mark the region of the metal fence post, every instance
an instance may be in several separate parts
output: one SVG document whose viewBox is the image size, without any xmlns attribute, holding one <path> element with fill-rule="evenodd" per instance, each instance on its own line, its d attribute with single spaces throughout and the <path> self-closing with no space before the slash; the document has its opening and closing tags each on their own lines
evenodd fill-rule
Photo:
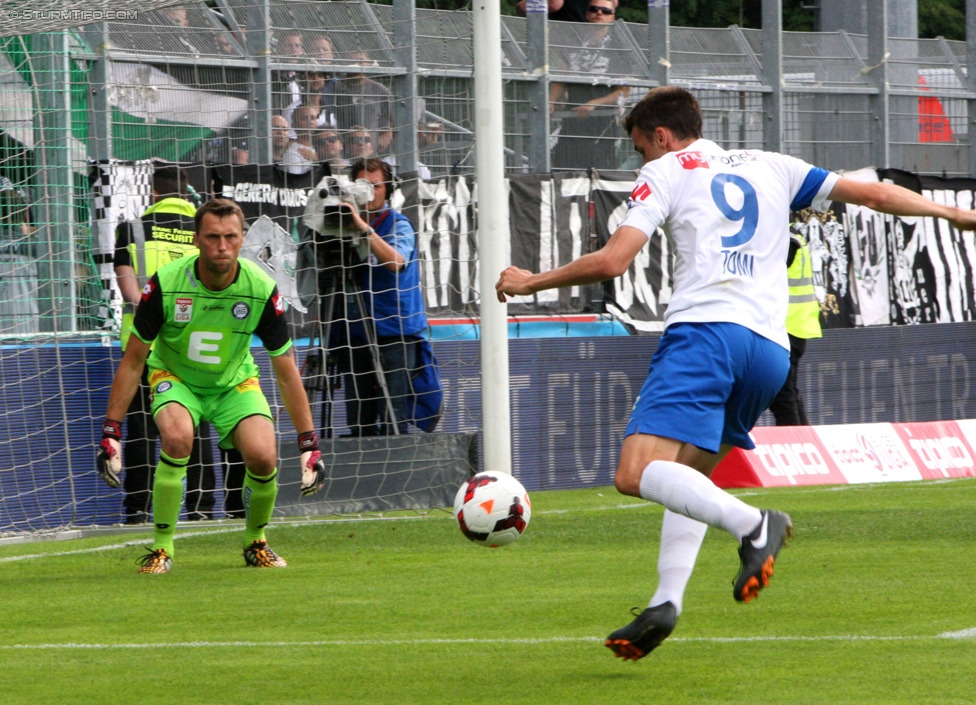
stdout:
<svg viewBox="0 0 976 705">
<path fill-rule="evenodd" d="M 398 171 L 402 174 L 411 174 L 417 172 L 417 152 L 418 148 L 417 131 L 418 119 L 423 119 L 419 112 L 416 47 L 416 12 L 414 0 L 393 0 L 393 57 L 404 72 L 394 78 L 395 111 L 395 140 Z"/>
<path fill-rule="evenodd" d="M 269 0 L 259 0 L 246 6 L 247 46 L 248 54 L 256 59 L 257 65 L 252 71 L 252 80 L 249 113 L 249 120 L 251 132 L 250 147 L 250 162 L 267 165 L 272 161 L 271 128 L 271 119 L 273 112 L 271 72 L 271 41 Z"/>
<path fill-rule="evenodd" d="M 95 55 L 89 70 L 88 143 L 89 157 L 96 161 L 109 160 L 112 154 L 111 106 L 108 95 L 109 72 L 108 68 L 109 64 L 106 54 L 109 46 L 108 26 L 105 22 L 81 27 L 81 33 L 86 43 Z"/>
<path fill-rule="evenodd" d="M 868 66 L 864 69 L 877 92 L 870 98 L 872 118 L 875 128 L 871 130 L 872 140 L 872 154 L 877 168 L 889 168 L 889 163 L 891 130 L 889 108 L 888 60 L 889 56 L 887 36 L 887 15 L 886 0 L 868 0 L 867 11 L 868 23 Z"/>
<path fill-rule="evenodd" d="M 535 79 L 529 88 L 529 173 L 545 174 L 551 171 L 549 106 L 550 98 L 549 47 L 547 5 L 546 0 L 528 0 L 526 4 L 527 32 L 526 50 L 529 74 Z"/>
<path fill-rule="evenodd" d="M 782 63 L 782 6 L 780 0 L 762 0 L 762 60 L 763 80 L 771 90 L 762 96 L 764 120 L 763 125 L 763 134 L 764 150 L 781 152 L 783 143 L 783 121 L 782 112 L 783 108 Z"/>
<path fill-rule="evenodd" d="M 669 0 L 648 0 L 647 4 L 648 18 L 648 39 L 649 53 L 647 58 L 648 62 L 648 78 L 661 86 L 667 85 L 670 81 L 670 33 Z"/>
<path fill-rule="evenodd" d="M 966 0 L 966 26 L 967 88 L 970 93 L 976 94 L 976 0 Z M 968 163 L 970 176 L 976 176 L 976 99 L 971 98 L 966 101 L 967 105 L 968 127 Z"/>
<path fill-rule="evenodd" d="M 34 35 L 34 85 L 38 103 L 34 121 L 36 181 L 37 191 L 38 241 L 45 250 L 45 255 L 39 259 L 40 288 L 38 297 L 43 329 L 58 332 L 75 332 L 78 320 L 75 309 L 77 301 L 77 280 L 74 274 L 75 253 L 71 225 L 74 221 L 72 177 L 70 153 L 71 125 L 71 108 L 69 58 L 67 48 L 67 30 Z"/>
</svg>

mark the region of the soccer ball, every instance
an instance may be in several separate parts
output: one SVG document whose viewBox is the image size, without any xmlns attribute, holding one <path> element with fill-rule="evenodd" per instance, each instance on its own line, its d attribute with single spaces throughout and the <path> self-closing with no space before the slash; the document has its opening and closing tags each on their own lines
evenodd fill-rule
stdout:
<svg viewBox="0 0 976 705">
<path fill-rule="evenodd" d="M 454 500 L 454 515 L 463 534 L 475 543 L 493 548 L 510 544 L 520 537 L 529 523 L 531 515 L 531 505 L 528 494 L 520 482 L 509 474 L 496 472 L 483 472 L 475 475 L 460 487 Z"/>
</svg>

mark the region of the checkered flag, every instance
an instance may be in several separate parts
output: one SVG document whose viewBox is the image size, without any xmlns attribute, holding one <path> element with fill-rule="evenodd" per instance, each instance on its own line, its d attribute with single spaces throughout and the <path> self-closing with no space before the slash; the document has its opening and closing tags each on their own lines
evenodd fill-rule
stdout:
<svg viewBox="0 0 976 705">
<path fill-rule="evenodd" d="M 89 181 L 92 193 L 92 230 L 96 238 L 95 259 L 98 264 L 107 306 L 101 313 L 106 320 L 104 327 L 108 330 L 117 330 L 121 320 L 121 295 L 117 288 L 113 266 L 116 227 L 122 222 L 138 218 L 152 203 L 152 178 L 154 167 L 152 160 L 128 161 L 113 160 L 91 162 Z"/>
<path fill-rule="evenodd" d="M 93 163 L 90 181 L 92 186 L 94 226 L 98 236 L 98 252 L 110 266 L 114 252 L 116 227 L 122 222 L 138 218 L 152 204 L 152 179 L 154 168 L 152 160 L 129 161 L 108 160 Z"/>
</svg>

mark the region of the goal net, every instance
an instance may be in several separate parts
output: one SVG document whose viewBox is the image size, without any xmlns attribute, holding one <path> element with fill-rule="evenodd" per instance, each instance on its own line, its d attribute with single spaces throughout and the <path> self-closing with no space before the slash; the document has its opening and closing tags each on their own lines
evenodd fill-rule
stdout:
<svg viewBox="0 0 976 705">
<path fill-rule="evenodd" d="M 2 232 L 0 258 L 0 535 L 146 520 L 149 472 L 158 450 L 149 431 L 149 460 L 126 441 L 125 463 L 144 479 L 122 490 L 109 489 L 96 477 L 94 458 L 111 380 L 121 356 L 119 337 L 127 308 L 116 274 L 119 225 L 136 221 L 160 198 L 153 181 L 163 168 L 180 167 L 188 185 L 179 195 L 195 204 L 216 196 L 237 200 L 254 232 L 247 253 L 277 279 L 286 298 L 295 347 L 330 471 L 325 490 L 310 501 L 299 499 L 298 447 L 263 351 L 254 348 L 279 435 L 279 514 L 376 511 L 449 505 L 458 484 L 478 467 L 480 418 L 478 343 L 479 302 L 470 13 L 396 8 L 359 2 L 228 2 L 165 7 L 144 3 L 64 4 L 56 11 L 29 11 L 9 2 L 0 11 L 0 95 Z M 341 237 L 310 231 L 303 222 L 331 172 L 337 189 L 351 181 L 350 164 L 367 158 L 380 158 L 393 175 L 384 192 L 411 224 L 373 217 L 369 225 L 400 249 L 408 268 L 388 274 L 372 253 Z M 527 175 L 529 135 L 524 131 L 528 82 L 507 84 L 505 116 L 516 128 L 505 140 L 506 165 L 513 177 L 524 176 L 526 228 L 534 231 L 543 212 L 550 244 L 514 253 L 524 266 L 551 266 L 581 251 L 588 232 L 584 201 L 570 194 L 564 234 L 556 241 L 552 184 Z M 189 473 L 184 518 L 240 516 L 240 458 L 220 452 L 212 430 L 201 429 L 199 469 Z M 517 301 L 518 313 L 572 314 L 588 307 L 591 290 Z M 404 325 L 399 306 L 415 294 L 420 327 Z M 524 49 L 508 30 L 503 43 L 508 61 L 523 62 Z M 413 288 L 390 305 L 391 287 Z"/>
<path fill-rule="evenodd" d="M 479 465 L 481 406 L 477 201 L 484 188 L 503 189 L 510 203 L 508 261 L 534 271 L 552 269 L 599 244 L 622 215 L 634 168 L 618 127 L 624 104 L 601 108 L 596 127 L 569 135 L 572 111 L 584 97 L 573 85 L 647 85 L 639 29 L 619 23 L 599 38 L 584 26 L 553 26 L 551 51 L 564 92 L 552 126 L 539 123 L 540 86 L 524 17 L 501 18 L 505 182 L 476 184 L 471 13 L 414 8 L 413 3 L 222 0 L 210 4 L 64 3 L 39 12 L 6 2 L 0 8 L 0 188 L 3 222 L 0 249 L 0 534 L 145 520 L 156 442 L 126 443 L 127 488 L 111 490 L 95 476 L 94 456 L 112 377 L 121 356 L 119 340 L 126 307 L 114 268 L 139 254 L 116 249 L 119 225 L 136 221 L 154 203 L 153 178 L 176 165 L 186 174 L 179 195 L 196 204 L 217 195 L 237 201 L 254 231 L 247 253 L 276 277 L 289 302 L 287 314 L 330 474 L 325 490 L 310 500 L 299 499 L 296 437 L 271 377 L 267 354 L 255 348 L 280 440 L 280 514 L 376 511 L 447 506 L 459 481 Z M 615 372 L 604 383 L 609 400 L 588 411 L 573 374 L 548 368 L 544 390 L 523 371 L 512 378 L 514 455 L 516 471 L 529 489 L 559 483 L 556 467 L 573 467 L 576 479 L 605 482 L 634 393 L 628 377 Z M 383 187 L 394 208 L 408 216 L 417 237 L 400 254 L 417 269 L 388 276 L 374 255 L 304 225 L 309 204 L 320 200 L 324 173 L 348 180 L 352 161 L 377 156 L 395 177 Z M 219 452 L 212 430 L 203 429 L 188 481 L 184 518 L 240 515 L 240 459 Z M 508 307 L 516 334 L 557 320 L 561 336 L 577 326 L 614 327 L 600 311 L 607 290 L 593 285 L 516 298 Z M 662 239 L 655 238 L 646 251 L 647 267 L 615 282 L 617 317 L 640 330 L 658 330 L 670 282 L 670 262 Z M 401 283 L 418 293 L 427 324 L 411 334 L 409 350 L 390 333 L 390 305 L 375 302 Z M 569 428 L 552 415 L 571 413 L 574 443 L 562 444 L 545 428 Z M 541 350 L 528 343 L 512 360 L 538 366 Z M 593 359 L 593 346 L 567 344 L 567 360 Z M 563 140 L 555 173 L 546 170 L 551 143 Z M 394 242 L 395 224 L 385 221 L 369 224 Z M 604 436 L 579 431 L 592 412 Z M 594 153 L 600 155 L 600 173 L 589 170 Z M 643 360 L 627 375 L 642 376 Z"/>
</svg>

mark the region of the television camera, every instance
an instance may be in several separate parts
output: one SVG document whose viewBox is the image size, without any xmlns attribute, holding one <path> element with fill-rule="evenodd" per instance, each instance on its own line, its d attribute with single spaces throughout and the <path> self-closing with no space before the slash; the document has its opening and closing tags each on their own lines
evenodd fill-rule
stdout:
<svg viewBox="0 0 976 705">
<path fill-rule="evenodd" d="M 318 183 L 309 196 L 302 218 L 302 224 L 312 232 L 316 245 L 334 245 L 339 243 L 352 245 L 361 260 L 365 260 L 369 254 L 368 241 L 352 227 L 350 203 L 355 204 L 361 211 L 373 198 L 373 184 L 367 180 L 362 178 L 352 181 L 344 177 L 327 176 Z"/>
</svg>

